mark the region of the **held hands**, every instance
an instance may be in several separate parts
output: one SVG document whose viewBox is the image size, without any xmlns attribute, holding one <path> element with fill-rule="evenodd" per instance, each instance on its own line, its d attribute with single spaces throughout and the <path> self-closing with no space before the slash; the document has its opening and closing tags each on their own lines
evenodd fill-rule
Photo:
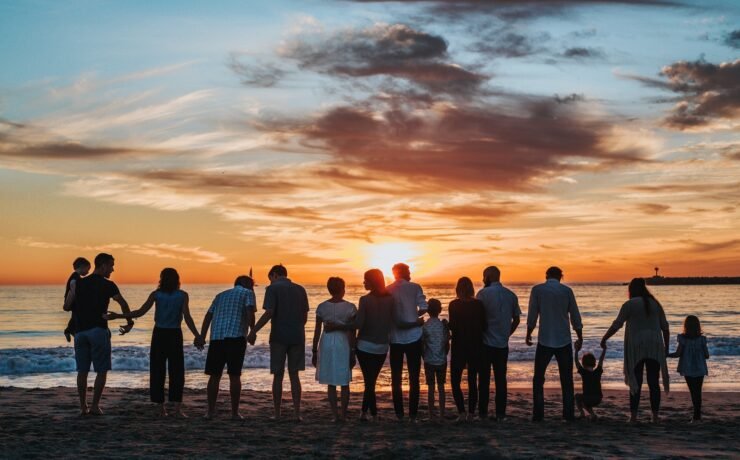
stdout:
<svg viewBox="0 0 740 460">
<path fill-rule="evenodd" d="M 606 349 L 607 347 L 607 342 L 605 338 L 602 338 L 600 345 L 600 346 L 602 349 Z"/>
<path fill-rule="evenodd" d="M 575 344 L 575 349 L 577 352 L 581 350 L 582 348 L 583 343 L 583 339 L 581 338 L 580 338 L 576 340 L 574 346 Z"/>
<path fill-rule="evenodd" d="M 532 346 L 533 344 L 531 334 L 527 334 L 525 340 L 526 345 L 528 346 Z"/>
<path fill-rule="evenodd" d="M 132 330 L 133 326 L 134 326 L 134 322 L 129 320 L 128 324 L 119 326 L 119 335 L 124 335 Z"/>
<path fill-rule="evenodd" d="M 199 335 L 194 338 L 194 345 L 197 349 L 202 350 L 204 349 L 205 343 L 205 338 Z"/>
</svg>

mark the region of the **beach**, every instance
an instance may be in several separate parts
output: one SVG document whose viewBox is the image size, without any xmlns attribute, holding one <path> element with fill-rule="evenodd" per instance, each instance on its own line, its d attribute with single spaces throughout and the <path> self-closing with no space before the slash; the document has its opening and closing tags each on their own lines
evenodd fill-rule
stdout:
<svg viewBox="0 0 740 460">
<path fill-rule="evenodd" d="M 243 422 L 231 422 L 228 411 L 228 391 L 219 395 L 219 414 L 215 420 L 204 421 L 205 391 L 186 389 L 185 402 L 188 419 L 158 418 L 145 390 L 114 388 L 106 389 L 101 406 L 105 416 L 78 417 L 76 390 L 72 388 L 26 389 L 7 387 L 0 389 L 0 455 L 4 458 L 35 458 L 52 456 L 58 458 L 223 458 L 350 457 L 373 458 L 406 457 L 437 458 L 448 457 L 566 457 L 628 457 L 637 458 L 680 457 L 713 457 L 736 458 L 740 455 L 740 392 L 704 393 L 704 422 L 689 424 L 691 403 L 687 391 L 675 391 L 663 396 L 660 425 L 650 424 L 647 394 L 643 395 L 640 424 L 626 424 L 628 395 L 626 390 L 606 390 L 597 422 L 581 420 L 567 424 L 560 419 L 561 404 L 559 390 L 546 389 L 546 421 L 536 424 L 530 423 L 531 389 L 519 388 L 510 390 L 508 418 L 505 422 L 481 421 L 455 423 L 451 394 L 448 394 L 448 421 L 428 421 L 425 391 L 422 395 L 419 420 L 416 424 L 396 422 L 393 415 L 390 393 L 379 393 L 379 410 L 382 420 L 376 423 L 359 421 L 360 385 L 354 385 L 349 420 L 342 424 L 332 423 L 325 392 L 304 392 L 304 420 L 300 423 L 291 420 L 291 402 L 284 401 L 285 420 L 277 422 L 270 420 L 272 406 L 270 392 L 245 390 L 242 395 Z"/>
</svg>

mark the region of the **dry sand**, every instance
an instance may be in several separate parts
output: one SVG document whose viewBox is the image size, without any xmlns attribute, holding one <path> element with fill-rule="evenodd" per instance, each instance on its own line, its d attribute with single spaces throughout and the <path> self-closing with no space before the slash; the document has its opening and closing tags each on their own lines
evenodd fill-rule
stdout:
<svg viewBox="0 0 740 460">
<path fill-rule="evenodd" d="M 530 423 L 531 401 L 530 391 L 510 390 L 509 419 L 505 422 L 431 422 L 427 420 L 425 396 L 423 392 L 419 423 L 395 423 L 389 393 L 379 394 L 382 422 L 364 423 L 358 421 L 361 397 L 358 384 L 352 396 L 350 421 L 343 424 L 331 423 L 325 393 L 304 393 L 304 422 L 270 421 L 271 399 L 270 393 L 243 391 L 242 412 L 245 422 L 231 422 L 228 417 L 228 393 L 222 391 L 219 400 L 219 417 L 211 421 L 203 420 L 205 391 L 186 390 L 185 397 L 189 419 L 156 418 L 146 390 L 107 389 L 103 399 L 104 417 L 78 417 L 75 389 L 66 388 L 29 390 L 14 388 L 0 388 L 0 455 L 4 458 L 26 457 L 84 458 L 91 457 L 137 458 L 314 457 L 356 457 L 387 458 L 392 456 L 429 458 L 470 456 L 477 457 L 715 457 L 740 458 L 740 393 L 708 393 L 704 395 L 705 422 L 689 425 L 690 403 L 688 392 L 674 392 L 663 396 L 662 423 L 655 425 L 647 423 L 649 410 L 643 395 L 643 424 L 625 424 L 628 399 L 627 391 L 606 391 L 599 422 L 579 421 L 567 424 L 560 420 L 559 391 L 547 390 L 547 421 L 536 424 Z M 285 411 L 290 412 L 290 402 L 286 401 Z"/>
</svg>

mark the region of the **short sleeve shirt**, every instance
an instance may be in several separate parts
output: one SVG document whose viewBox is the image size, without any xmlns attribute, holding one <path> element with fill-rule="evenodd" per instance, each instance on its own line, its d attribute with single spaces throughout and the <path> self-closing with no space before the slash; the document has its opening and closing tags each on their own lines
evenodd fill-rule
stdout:
<svg viewBox="0 0 740 460">
<path fill-rule="evenodd" d="M 284 277 L 272 283 L 266 288 L 263 307 L 272 312 L 270 338 L 270 343 L 279 343 L 285 345 L 305 345 L 305 326 L 309 309 L 308 297 L 304 288 Z"/>
<path fill-rule="evenodd" d="M 106 278 L 101 275 L 95 274 L 91 275 L 76 281 L 75 296 L 75 310 L 76 330 L 79 332 L 98 327 L 108 329 L 108 322 L 101 317 L 108 311 L 110 299 L 121 293 L 115 283 Z"/>
<path fill-rule="evenodd" d="M 436 365 L 442 365 L 447 363 L 447 354 L 446 350 L 449 333 L 447 325 L 437 318 L 429 318 L 424 324 L 422 328 L 423 342 L 423 356 L 425 364 Z"/>
<path fill-rule="evenodd" d="M 219 293 L 214 299 L 208 311 L 213 315 L 211 330 L 211 340 L 222 340 L 226 338 L 233 338 L 244 337 L 244 333 L 246 324 L 246 314 L 249 309 L 253 311 L 256 310 L 254 292 L 241 286 L 236 286 L 233 288 Z"/>
</svg>

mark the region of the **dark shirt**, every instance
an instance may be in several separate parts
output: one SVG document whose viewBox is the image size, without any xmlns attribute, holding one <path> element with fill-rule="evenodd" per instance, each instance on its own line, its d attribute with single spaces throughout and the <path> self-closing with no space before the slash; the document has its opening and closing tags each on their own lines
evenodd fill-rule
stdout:
<svg viewBox="0 0 740 460">
<path fill-rule="evenodd" d="M 65 303 L 67 298 L 67 297 L 71 288 L 71 283 L 73 280 L 77 284 L 79 284 L 79 281 L 83 278 L 75 271 L 74 271 L 67 280 L 66 285 L 64 297 Z M 75 299 L 72 303 L 72 309 L 74 312 L 74 306 L 76 303 L 76 297 Z"/>
<path fill-rule="evenodd" d="M 79 332 L 97 327 L 108 328 L 108 322 L 101 316 L 108 311 L 109 302 L 111 298 L 119 294 L 119 290 L 115 283 L 100 275 L 92 274 L 76 282 L 76 292 L 75 296 L 76 302 L 76 330 Z"/>
<path fill-rule="evenodd" d="M 309 306 L 307 294 L 304 288 L 284 277 L 274 282 L 267 287 L 265 293 L 263 308 L 272 312 L 270 337 L 269 341 L 287 345 L 305 345 L 305 327 Z"/>
<path fill-rule="evenodd" d="M 449 327 L 452 335 L 451 354 L 451 359 L 456 360 L 463 357 L 471 358 L 475 358 L 479 357 L 482 351 L 483 343 L 483 334 L 487 325 L 484 305 L 481 301 L 476 299 L 466 300 L 456 299 L 451 302 L 449 306 Z"/>
<path fill-rule="evenodd" d="M 358 332 L 358 340 L 363 340 L 377 344 L 388 344 L 390 339 L 389 336 L 393 320 L 394 299 L 390 294 L 383 296 L 379 296 L 372 294 L 368 294 L 360 297 L 356 325 Z"/>
<path fill-rule="evenodd" d="M 599 367 L 591 371 L 579 366 L 578 372 L 582 378 L 582 386 L 584 398 L 588 400 L 602 400 L 601 377 L 603 373 L 603 368 Z"/>
</svg>

